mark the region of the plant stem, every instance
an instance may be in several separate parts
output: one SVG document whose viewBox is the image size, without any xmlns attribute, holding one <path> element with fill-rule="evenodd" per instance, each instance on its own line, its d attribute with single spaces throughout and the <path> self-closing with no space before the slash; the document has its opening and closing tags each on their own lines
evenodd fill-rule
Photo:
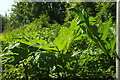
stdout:
<svg viewBox="0 0 120 80">
<path fill-rule="evenodd" d="M 28 72 L 27 63 L 26 66 L 23 62 L 23 65 L 25 70 L 26 80 L 29 80 L 27 70 Z"/>
</svg>

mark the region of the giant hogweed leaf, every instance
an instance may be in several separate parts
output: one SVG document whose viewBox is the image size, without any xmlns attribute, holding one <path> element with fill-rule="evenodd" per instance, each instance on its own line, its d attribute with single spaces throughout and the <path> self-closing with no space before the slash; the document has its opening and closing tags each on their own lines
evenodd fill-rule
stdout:
<svg viewBox="0 0 120 80">
<path fill-rule="evenodd" d="M 104 24 L 100 32 L 103 34 L 101 39 L 104 40 L 105 40 L 110 33 L 108 31 L 110 28 L 110 26 L 112 22 L 112 18 L 110 18 L 109 21 Z"/>
<path fill-rule="evenodd" d="M 66 30 L 66 32 L 64 32 L 54 40 L 55 45 L 58 47 L 59 51 L 63 50 L 69 40 L 72 37 L 73 33 L 71 30 L 70 31 L 69 30 Z M 70 33 L 68 33 L 69 31 Z M 71 31 L 71 32 L 70 31 Z"/>
<path fill-rule="evenodd" d="M 34 38 L 36 39 L 32 39 L 28 42 L 34 42 L 38 43 L 42 45 L 46 45 L 47 43 L 47 41 L 41 39 L 40 37 L 40 39 Z"/>
<path fill-rule="evenodd" d="M 64 50 L 63 49 L 65 46 L 67 42 L 65 41 L 64 43 L 64 39 L 65 40 L 67 35 L 68 35 L 71 30 L 68 31 L 68 27 L 67 29 L 61 28 L 60 32 L 61 30 L 61 34 L 54 40 L 55 45 L 58 47 L 58 51 Z M 67 39 L 68 39 L 68 38 L 67 37 Z"/>
<path fill-rule="evenodd" d="M 77 22 L 76 18 L 74 19 L 73 19 L 71 23 L 71 27 L 70 28 L 62 29 L 64 28 L 61 29 L 62 33 L 54 40 L 55 45 L 58 47 L 59 51 L 64 50 L 65 50 L 64 53 L 66 53 L 67 49 L 68 49 L 70 44 L 74 39 L 75 36 L 80 35 L 78 34 L 79 30 L 81 30 L 79 26 L 77 26 Z"/>
<path fill-rule="evenodd" d="M 77 26 L 73 29 L 75 29 L 73 32 L 73 34 L 69 39 L 67 43 L 64 51 L 65 54 L 71 45 L 72 47 L 72 42 L 74 42 L 76 40 L 80 40 L 84 37 L 87 37 L 87 34 L 83 34 L 81 33 L 82 29 L 81 30 L 80 26 Z"/>
<path fill-rule="evenodd" d="M 53 41 L 57 44 L 59 44 L 58 40 L 62 41 L 62 39 L 63 41 L 65 37 L 64 37 L 67 33 L 68 29 L 67 31 L 68 28 L 65 28 L 61 27 L 60 32 L 61 32 L 60 35 Z"/>
<path fill-rule="evenodd" d="M 116 42 L 116 35 L 115 35 L 113 40 L 111 40 L 111 51 L 113 51 L 116 45 L 115 46 Z"/>
<path fill-rule="evenodd" d="M 116 34 L 114 37 L 110 42 L 110 44 L 108 43 L 110 46 L 108 46 L 110 49 L 110 56 L 113 57 L 113 53 L 117 52 L 116 51 L 116 44 L 115 46 L 116 42 Z"/>
<path fill-rule="evenodd" d="M 38 39 L 34 37 L 33 39 L 32 39 L 26 36 L 23 36 L 22 38 L 17 40 L 18 41 L 24 43 L 28 45 L 30 45 L 38 43 L 42 45 L 47 44 L 47 41 L 40 39 L 42 38 Z M 23 37 L 24 37 L 25 38 L 23 38 Z"/>
<path fill-rule="evenodd" d="M 71 45 L 72 47 L 72 42 L 74 42 L 76 40 L 81 40 L 83 36 L 84 38 L 86 35 L 85 34 L 81 34 L 82 29 L 78 26 L 77 26 L 73 29 L 76 29 L 72 31 L 70 35 L 72 36 L 69 38 L 69 39 L 66 44 L 64 51 L 65 54 Z M 72 34 L 73 35 L 71 35 L 71 34 Z M 81 37 L 81 38 L 80 39 L 80 37 Z"/>
<path fill-rule="evenodd" d="M 54 44 L 48 44 L 47 41 L 43 40 L 40 38 L 41 39 L 34 38 L 32 39 L 28 39 L 28 41 L 24 41 L 24 39 L 17 40 L 20 42 L 28 45 L 30 46 L 28 47 L 33 46 L 31 47 L 36 47 L 40 49 L 48 50 L 51 51 L 49 50 L 53 51 L 57 51 L 57 50 Z"/>
<path fill-rule="evenodd" d="M 72 41 L 74 41 L 74 36 L 71 36 L 68 40 L 66 44 L 66 46 L 64 50 L 64 55 L 66 53 L 69 48 L 72 44 Z M 66 38 L 66 40 L 67 40 L 67 39 Z"/>
<path fill-rule="evenodd" d="M 74 18 L 71 23 L 71 28 L 75 28 L 77 26 L 77 22 L 76 18 Z"/>
<path fill-rule="evenodd" d="M 39 45 L 41 44 L 36 44 L 30 45 L 38 48 L 41 50 L 52 51 L 57 52 L 58 50 L 55 44 L 51 44 L 49 43 L 50 44 Z"/>
<path fill-rule="evenodd" d="M 56 51 L 54 52 L 58 51 L 55 45 L 53 44 L 48 44 L 44 45 L 39 45 L 35 47 L 38 47 L 39 49 L 43 49 L 47 51 Z"/>
<path fill-rule="evenodd" d="M 24 38 L 22 38 L 19 40 L 18 41 L 25 44 L 29 45 L 30 49 L 32 46 L 32 48 L 36 48 L 35 47 L 39 49 L 42 49 L 50 51 L 58 51 L 55 45 L 53 44 L 48 44 L 47 41 L 40 39 L 42 38 L 39 39 L 35 37 L 32 38 L 34 39 L 32 39 L 28 37 L 24 36 Z M 26 38 L 28 38 L 26 42 L 24 39 Z M 62 30 L 63 30 L 63 29 L 62 28 Z"/>
</svg>

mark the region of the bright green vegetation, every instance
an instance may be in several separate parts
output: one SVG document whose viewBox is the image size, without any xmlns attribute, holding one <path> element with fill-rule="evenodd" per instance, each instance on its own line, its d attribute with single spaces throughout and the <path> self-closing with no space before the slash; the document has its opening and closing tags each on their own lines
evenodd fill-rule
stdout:
<svg viewBox="0 0 120 80">
<path fill-rule="evenodd" d="M 116 36 L 115 3 L 97 3 L 60 3 L 56 4 L 52 3 L 17 3 L 16 7 L 14 8 L 10 18 L 3 17 L 3 21 L 8 23 L 3 25 L 3 30 L 4 30 L 2 34 L 0 34 L 0 38 L 2 41 L 2 49 L 3 53 L 0 56 L 2 60 L 3 72 L 2 80 L 34 80 L 32 79 L 38 80 L 72 80 L 70 79 L 77 80 L 99 80 L 99 79 L 103 80 L 107 79 L 111 80 L 115 79 L 115 67 L 116 45 Z M 50 8 L 51 4 L 53 6 Z M 53 11 L 51 13 L 49 10 Z M 37 11 L 39 11 L 39 15 Z"/>
</svg>

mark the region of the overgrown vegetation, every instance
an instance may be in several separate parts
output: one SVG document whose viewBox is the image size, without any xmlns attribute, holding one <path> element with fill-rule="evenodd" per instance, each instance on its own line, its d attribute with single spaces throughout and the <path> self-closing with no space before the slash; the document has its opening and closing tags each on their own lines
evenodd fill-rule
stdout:
<svg viewBox="0 0 120 80">
<path fill-rule="evenodd" d="M 13 12 L 10 17 L 6 19 L 7 23 L 2 30 L 4 30 L 2 34 L 0 34 L 0 38 L 2 41 L 2 52 L 3 52 L 0 56 L 2 60 L 3 69 L 3 73 L 2 80 L 17 80 L 21 79 L 26 80 L 34 80 L 32 79 L 41 80 L 72 80 L 70 79 L 79 80 L 100 80 L 98 79 L 107 80 L 115 80 L 115 70 L 116 40 L 116 34 L 115 3 L 96 3 L 98 2 L 90 3 L 56 3 L 58 4 L 52 3 L 20 3 L 15 4 L 15 8 L 13 8 Z"/>
</svg>

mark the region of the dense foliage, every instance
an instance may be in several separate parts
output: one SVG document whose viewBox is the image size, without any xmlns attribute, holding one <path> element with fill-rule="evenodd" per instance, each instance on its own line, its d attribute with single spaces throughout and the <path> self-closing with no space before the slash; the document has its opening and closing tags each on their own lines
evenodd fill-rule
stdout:
<svg viewBox="0 0 120 80">
<path fill-rule="evenodd" d="M 78 3 L 23 3 L 17 3 L 13 9 L 13 13 L 11 13 L 11 17 L 7 18 L 8 22 L 5 26 L 4 31 L 0 36 L 0 39 L 2 39 L 2 49 L 3 53 L 0 56 L 2 60 L 3 66 L 3 73 L 2 80 L 18 80 L 20 79 L 25 80 L 53 80 L 59 79 L 57 80 L 72 80 L 70 79 L 79 80 L 100 80 L 98 79 L 107 80 L 111 80 L 115 79 L 115 66 L 116 44 L 116 40 L 115 7 L 115 3 L 96 3 L 98 2 L 90 3 L 83 3 Z"/>
</svg>

